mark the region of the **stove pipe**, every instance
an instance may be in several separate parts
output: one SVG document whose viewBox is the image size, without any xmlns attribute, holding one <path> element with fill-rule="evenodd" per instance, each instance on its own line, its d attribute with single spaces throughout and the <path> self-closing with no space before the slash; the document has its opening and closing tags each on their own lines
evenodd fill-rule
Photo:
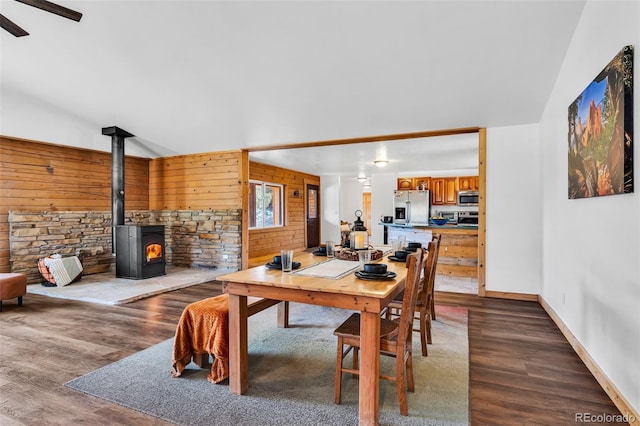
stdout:
<svg viewBox="0 0 640 426">
<path fill-rule="evenodd" d="M 112 165 L 111 169 L 112 173 L 112 253 L 115 253 L 115 245 L 116 241 L 115 234 L 116 225 L 124 225 L 124 199 L 125 201 L 124 183 L 125 167 L 124 162 L 125 158 L 124 151 L 124 138 L 135 136 L 126 131 L 115 126 L 102 128 L 102 134 L 111 136 L 112 144 Z"/>
</svg>

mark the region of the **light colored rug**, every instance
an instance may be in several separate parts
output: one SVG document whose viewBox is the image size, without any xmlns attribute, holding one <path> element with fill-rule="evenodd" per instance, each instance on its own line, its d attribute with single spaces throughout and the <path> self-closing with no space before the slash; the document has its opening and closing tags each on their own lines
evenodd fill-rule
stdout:
<svg viewBox="0 0 640 426">
<path fill-rule="evenodd" d="M 64 384 L 71 388 L 180 425 L 301 425 L 356 425 L 358 421 L 358 380 L 347 374 L 343 375 L 342 404 L 333 404 L 337 340 L 332 331 L 351 314 L 348 310 L 293 303 L 290 309 L 291 329 L 276 328 L 276 309 L 268 309 L 249 318 L 249 389 L 246 395 L 230 394 L 227 380 L 219 384 L 207 382 L 207 370 L 190 364 L 180 378 L 172 378 L 170 374 L 173 338 Z M 468 425 L 468 342 L 466 309 L 436 306 L 438 320 L 433 323 L 433 344 L 429 346 L 429 357 L 421 357 L 419 338 L 414 339 L 414 372 L 416 393 L 408 393 L 409 417 L 400 416 L 395 384 L 383 380 L 380 384 L 380 425 Z M 393 365 L 393 359 L 381 357 L 381 371 L 388 371 Z"/>
<path fill-rule="evenodd" d="M 148 297 L 157 294 L 215 280 L 217 276 L 231 272 L 225 269 L 188 268 L 180 267 L 166 267 L 166 275 L 139 280 L 135 280 L 115 277 L 115 272 L 86 275 L 78 282 L 62 287 L 46 287 L 39 284 L 32 284 L 27 286 L 27 292 L 52 297 L 111 305 L 121 304 Z"/>
</svg>

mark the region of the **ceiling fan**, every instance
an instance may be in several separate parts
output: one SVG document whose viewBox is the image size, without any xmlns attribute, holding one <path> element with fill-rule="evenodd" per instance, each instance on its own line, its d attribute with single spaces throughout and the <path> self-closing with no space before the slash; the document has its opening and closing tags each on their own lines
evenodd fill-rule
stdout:
<svg viewBox="0 0 640 426">
<path fill-rule="evenodd" d="M 45 0 L 15 0 L 21 3 L 38 8 L 57 15 L 79 22 L 83 14 L 81 13 Z M 0 27 L 7 31 L 16 37 L 20 37 L 28 35 L 30 34 L 28 32 L 0 13 Z"/>
</svg>

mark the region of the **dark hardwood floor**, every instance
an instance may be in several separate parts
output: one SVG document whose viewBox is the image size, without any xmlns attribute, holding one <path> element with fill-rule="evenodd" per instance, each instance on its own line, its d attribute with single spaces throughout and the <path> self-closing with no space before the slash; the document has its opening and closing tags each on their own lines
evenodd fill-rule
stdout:
<svg viewBox="0 0 640 426">
<path fill-rule="evenodd" d="M 17 306 L 15 301 L 4 302 L 4 312 L 0 313 L 0 425 L 56 425 L 83 424 L 160 425 L 166 423 L 153 417 L 75 391 L 62 386 L 66 382 L 173 336 L 178 319 L 185 305 L 219 293 L 221 287 L 214 282 L 194 286 L 119 306 L 108 306 L 55 299 L 29 294 L 25 297 L 23 306 Z M 436 293 L 436 303 L 466 307 L 469 311 L 470 387 L 470 420 L 473 425 L 503 425 L 526 424 L 557 425 L 574 424 L 576 413 L 619 414 L 617 409 L 583 364 L 543 309 L 537 303 L 483 298 L 468 294 Z"/>
</svg>

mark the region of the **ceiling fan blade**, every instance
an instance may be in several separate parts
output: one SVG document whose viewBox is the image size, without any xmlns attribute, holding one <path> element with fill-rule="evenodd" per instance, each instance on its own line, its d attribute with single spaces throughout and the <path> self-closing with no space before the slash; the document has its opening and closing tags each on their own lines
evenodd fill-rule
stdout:
<svg viewBox="0 0 640 426">
<path fill-rule="evenodd" d="M 1 14 L 0 15 L 0 27 L 4 29 L 16 37 L 19 37 L 29 35 L 29 33 L 20 27 L 12 21 Z"/>
<path fill-rule="evenodd" d="M 75 21 L 79 22 L 82 16 L 82 13 L 78 12 L 56 4 L 45 0 L 15 0 L 17 1 L 46 11 Z"/>
</svg>

